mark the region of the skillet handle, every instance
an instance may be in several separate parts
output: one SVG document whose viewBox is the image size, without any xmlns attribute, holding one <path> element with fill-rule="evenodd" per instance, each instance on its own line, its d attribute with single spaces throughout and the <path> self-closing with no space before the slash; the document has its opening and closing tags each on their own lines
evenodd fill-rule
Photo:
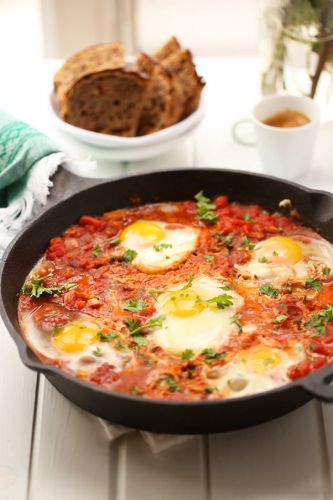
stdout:
<svg viewBox="0 0 333 500">
<path fill-rule="evenodd" d="M 309 376 L 299 380 L 299 385 L 307 392 L 316 398 L 322 401 L 327 402 L 333 402 L 333 365 L 331 364 L 310 375 Z"/>
</svg>

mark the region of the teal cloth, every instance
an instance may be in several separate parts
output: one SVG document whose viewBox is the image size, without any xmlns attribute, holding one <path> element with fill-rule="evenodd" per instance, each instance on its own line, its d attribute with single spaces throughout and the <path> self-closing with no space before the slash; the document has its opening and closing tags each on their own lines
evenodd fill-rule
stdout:
<svg viewBox="0 0 333 500">
<path fill-rule="evenodd" d="M 60 151 L 58 146 L 51 140 L 47 136 L 23 122 L 16 119 L 7 112 L 0 110 L 0 207 L 7 207 L 15 200 L 22 195 L 29 179 L 29 173 L 34 164 L 46 156 Z"/>
</svg>

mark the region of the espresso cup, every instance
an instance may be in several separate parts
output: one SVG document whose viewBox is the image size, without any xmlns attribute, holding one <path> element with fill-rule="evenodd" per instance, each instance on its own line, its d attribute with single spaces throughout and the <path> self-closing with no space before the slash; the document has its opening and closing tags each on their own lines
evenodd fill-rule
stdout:
<svg viewBox="0 0 333 500">
<path fill-rule="evenodd" d="M 232 132 L 235 141 L 246 146 L 257 146 L 264 172 L 273 175 L 289 179 L 297 179 L 304 175 L 311 166 L 315 142 L 319 124 L 319 108 L 313 99 L 298 96 L 286 95 L 273 95 L 262 98 L 254 107 L 250 119 L 238 121 L 233 127 Z M 265 124 L 264 121 L 273 116 L 287 110 L 291 110 L 305 115 L 310 120 L 305 125 L 285 128 Z M 243 126 L 249 123 L 254 125 L 256 140 L 247 140 L 242 133 Z"/>
</svg>

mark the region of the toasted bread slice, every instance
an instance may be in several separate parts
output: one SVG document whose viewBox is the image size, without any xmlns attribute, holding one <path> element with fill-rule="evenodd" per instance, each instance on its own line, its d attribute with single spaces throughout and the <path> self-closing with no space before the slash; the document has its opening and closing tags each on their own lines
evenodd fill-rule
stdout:
<svg viewBox="0 0 333 500">
<path fill-rule="evenodd" d="M 145 96 L 144 104 L 142 110 L 138 130 L 138 135 L 145 135 L 162 129 L 174 123 L 173 112 L 174 90 L 172 78 L 169 72 L 160 64 L 155 60 L 143 53 L 139 53 L 137 57 L 137 66 L 140 71 L 146 73 L 149 77 L 149 82 Z"/>
<path fill-rule="evenodd" d="M 54 76 L 54 87 L 60 101 L 72 86 L 82 77 L 95 71 L 99 71 L 107 69 L 115 69 L 124 67 L 124 46 L 120 43 L 112 43 L 108 44 L 100 44 L 85 49 L 75 54 L 67 60 Z"/>
<path fill-rule="evenodd" d="M 173 76 L 174 86 L 177 97 L 179 110 L 179 119 L 183 119 L 193 112 L 198 106 L 202 90 L 205 84 L 202 79 L 198 76 L 193 60 L 191 52 L 188 50 L 180 49 L 173 52 L 167 57 L 162 60 L 161 63 Z"/>
<path fill-rule="evenodd" d="M 172 36 L 158 51 L 155 52 L 154 56 L 157 60 L 162 61 L 167 58 L 174 53 L 181 49 L 181 46 L 176 37 Z"/>
<path fill-rule="evenodd" d="M 140 73 L 133 69 L 124 69 L 118 69 L 97 71 L 82 77 L 72 86 L 62 100 L 61 114 L 63 119 L 70 124 L 93 131 L 108 134 L 130 137 L 137 135 L 138 126 L 144 101 L 145 92 L 149 81 L 146 75 Z"/>
</svg>

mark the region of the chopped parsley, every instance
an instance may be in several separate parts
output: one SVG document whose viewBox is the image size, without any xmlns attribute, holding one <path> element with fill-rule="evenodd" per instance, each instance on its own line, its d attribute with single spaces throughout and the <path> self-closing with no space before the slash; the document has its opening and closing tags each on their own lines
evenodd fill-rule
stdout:
<svg viewBox="0 0 333 500">
<path fill-rule="evenodd" d="M 259 263 L 269 263 L 271 262 L 267 257 L 263 256 L 264 257 L 260 257 L 258 260 Z"/>
<path fill-rule="evenodd" d="M 120 350 L 124 351 L 128 351 L 129 349 L 129 348 L 128 344 L 120 342 L 119 340 L 118 342 L 114 344 L 114 347 Z"/>
<path fill-rule="evenodd" d="M 248 213 L 243 214 L 243 217 L 242 217 L 244 221 L 253 223 L 255 222 L 252 218 Z"/>
<path fill-rule="evenodd" d="M 214 350 L 215 349 L 209 348 L 207 348 L 203 350 L 202 353 L 204 356 L 204 361 L 206 364 L 210 364 L 215 361 L 222 361 L 226 358 L 227 354 L 227 352 L 221 352 L 219 353 Z"/>
<path fill-rule="evenodd" d="M 219 245 L 224 246 L 225 246 L 229 249 L 232 249 L 234 236 L 233 234 L 226 234 L 216 233 L 215 236 L 219 241 Z"/>
<path fill-rule="evenodd" d="M 280 324 L 286 320 L 287 318 L 288 320 L 288 316 L 284 314 L 278 314 L 274 319 L 274 324 Z"/>
<path fill-rule="evenodd" d="M 27 281 L 23 286 L 21 290 L 24 294 L 33 298 L 40 298 L 41 296 L 57 294 L 68 291 L 72 289 L 78 285 L 71 283 L 66 283 L 58 287 L 46 287 L 44 284 L 44 280 L 52 276 L 51 274 L 44 277 L 34 277 Z"/>
<path fill-rule="evenodd" d="M 214 256 L 212 255 L 206 255 L 205 257 L 204 255 L 204 260 L 207 262 L 213 262 L 214 260 Z"/>
<path fill-rule="evenodd" d="M 176 392 L 180 391 L 180 389 L 177 383 L 173 377 L 172 376 L 168 376 L 164 378 L 164 381 L 167 385 L 170 392 Z"/>
<path fill-rule="evenodd" d="M 101 349 L 99 347 L 95 347 L 97 348 L 93 351 L 92 352 L 93 355 L 97 357 L 101 357 L 102 353 Z"/>
<path fill-rule="evenodd" d="M 324 267 L 323 270 L 323 274 L 326 276 L 330 275 L 331 271 L 331 268 L 327 267 Z"/>
<path fill-rule="evenodd" d="M 194 352 L 190 349 L 186 349 L 186 350 L 182 352 L 182 360 L 187 361 L 188 361 L 194 356 Z"/>
<path fill-rule="evenodd" d="M 125 311 L 136 313 L 141 311 L 147 307 L 147 306 L 146 302 L 141 299 L 135 298 L 129 300 L 122 305 L 122 309 Z"/>
<path fill-rule="evenodd" d="M 213 387 L 208 386 L 204 387 L 204 392 L 208 394 L 211 394 L 217 390 L 216 387 Z"/>
<path fill-rule="evenodd" d="M 148 345 L 148 341 L 145 336 L 139 335 L 133 335 L 132 338 L 135 343 L 139 346 L 144 346 Z"/>
<path fill-rule="evenodd" d="M 242 333 L 243 329 L 238 316 L 239 315 L 235 314 L 230 318 L 232 324 L 234 324 L 238 327 L 239 333 Z"/>
<path fill-rule="evenodd" d="M 135 385 L 130 388 L 129 392 L 131 395 L 140 396 L 142 395 L 142 390 L 137 386 Z"/>
<path fill-rule="evenodd" d="M 57 324 L 56 324 L 54 328 L 54 330 L 52 334 L 54 336 L 58 335 L 63 329 L 63 327 Z"/>
<path fill-rule="evenodd" d="M 330 304 L 326 304 L 325 308 L 313 314 L 312 318 L 308 321 L 305 325 L 307 329 L 312 329 L 312 328 L 316 329 L 319 335 L 326 335 L 326 327 L 325 322 L 333 324 L 333 308 Z"/>
<path fill-rule="evenodd" d="M 117 337 L 117 333 L 111 331 L 106 334 L 105 334 L 102 332 L 98 332 L 97 335 L 102 342 L 109 342 Z"/>
<path fill-rule="evenodd" d="M 121 240 L 119 237 L 114 237 L 116 238 L 113 238 L 109 240 L 109 244 L 112 246 L 116 246 L 120 244 Z"/>
<path fill-rule="evenodd" d="M 250 242 L 247 236 L 243 236 L 242 241 L 242 245 L 248 249 L 248 250 L 252 251 L 254 249 L 256 245 L 255 244 Z"/>
<path fill-rule="evenodd" d="M 271 298 L 275 298 L 278 296 L 279 292 L 279 290 L 268 283 L 266 283 L 260 287 L 260 293 L 263 295 L 269 296 Z"/>
<path fill-rule="evenodd" d="M 188 281 L 180 290 L 183 291 L 188 289 L 192 287 L 193 281 L 195 277 L 195 275 L 193 274 L 191 274 Z"/>
<path fill-rule="evenodd" d="M 233 298 L 231 295 L 225 294 L 221 294 L 205 301 L 206 303 L 210 304 L 214 304 L 216 305 L 218 309 L 224 309 L 229 306 L 233 305 Z"/>
<path fill-rule="evenodd" d="M 127 249 L 124 254 L 123 253 L 122 260 L 127 263 L 128 263 L 132 262 L 135 257 L 137 256 L 137 252 L 135 250 L 131 249 Z"/>
<path fill-rule="evenodd" d="M 321 286 L 319 281 L 312 278 L 310 278 L 306 280 L 305 285 L 306 289 L 309 290 L 314 290 L 319 291 L 321 287 Z"/>
<path fill-rule="evenodd" d="M 215 204 L 211 203 L 211 200 L 203 195 L 203 191 L 201 191 L 194 196 L 197 202 L 197 216 L 199 220 L 202 220 L 210 224 L 216 223 L 218 219 L 216 212 L 215 213 L 216 208 Z"/>
<path fill-rule="evenodd" d="M 100 245 L 96 245 L 92 250 L 91 252 L 92 256 L 97 257 L 99 256 L 101 252 L 101 248 Z"/>
<path fill-rule="evenodd" d="M 140 333 L 144 330 L 150 328 L 160 328 L 165 317 L 164 315 L 160 315 L 162 316 L 157 316 L 154 318 L 152 318 L 142 325 L 140 325 L 138 321 L 133 319 L 130 319 L 126 322 L 125 323 L 129 330 L 131 335 L 134 336 Z"/>
<path fill-rule="evenodd" d="M 172 248 L 173 246 L 172 244 L 164 243 L 160 243 L 162 244 L 157 244 L 153 246 L 153 249 L 157 252 L 161 252 L 162 250 Z"/>
</svg>

